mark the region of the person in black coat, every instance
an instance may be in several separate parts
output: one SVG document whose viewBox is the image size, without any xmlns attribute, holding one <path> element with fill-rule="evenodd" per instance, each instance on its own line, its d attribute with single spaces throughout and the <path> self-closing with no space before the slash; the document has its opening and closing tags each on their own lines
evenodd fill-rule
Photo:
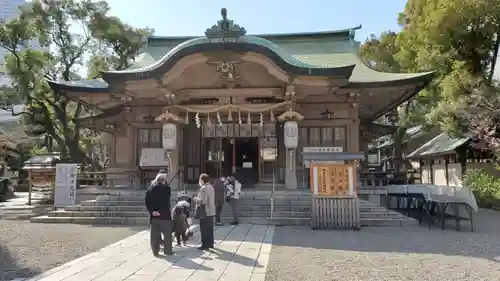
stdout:
<svg viewBox="0 0 500 281">
<path fill-rule="evenodd" d="M 160 244 L 164 243 L 164 255 L 173 255 L 172 246 L 172 222 L 170 201 L 171 195 L 171 189 L 167 182 L 167 177 L 165 173 L 159 173 L 152 182 L 151 185 L 146 192 L 145 200 L 145 204 L 150 216 L 151 227 L 150 230 L 150 238 L 151 248 L 155 256 L 158 256 L 160 248 Z M 163 242 L 162 239 L 162 233 L 163 235 Z"/>
</svg>

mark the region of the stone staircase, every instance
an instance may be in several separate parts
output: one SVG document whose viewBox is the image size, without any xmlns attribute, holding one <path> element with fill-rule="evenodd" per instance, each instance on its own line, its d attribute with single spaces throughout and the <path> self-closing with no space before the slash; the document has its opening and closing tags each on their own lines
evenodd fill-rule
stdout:
<svg viewBox="0 0 500 281">
<path fill-rule="evenodd" d="M 375 204 L 369 202 L 364 200 L 360 200 L 360 222 L 361 226 L 398 226 L 417 225 L 419 220 L 405 216 L 400 213 Z"/>
<path fill-rule="evenodd" d="M 50 212 L 43 216 L 31 218 L 32 223 L 64 223 L 87 224 L 130 224 L 147 225 L 149 218 L 144 206 L 144 191 L 123 191 L 108 195 L 97 196 L 95 200 L 86 200 L 75 206 L 69 206 L 64 209 Z M 251 190 L 242 192 L 239 202 L 238 213 L 242 223 L 278 225 L 297 225 L 308 226 L 310 222 L 311 204 L 311 194 L 306 191 L 275 191 L 274 198 L 274 210 L 271 218 L 271 192 L 267 190 Z M 418 223 L 414 220 L 380 206 L 376 206 L 365 201 L 360 201 L 361 221 L 361 226 L 397 226 Z M 227 223 L 233 219 L 230 207 L 226 204 L 223 209 L 222 220 Z M 177 196 L 173 194 L 172 205 Z"/>
<path fill-rule="evenodd" d="M 95 200 L 90 200 L 82 201 L 79 205 L 66 207 L 62 210 L 53 211 L 44 216 L 32 218 L 30 222 L 51 223 L 103 224 L 148 224 L 148 215 L 144 205 L 144 191 L 126 191 L 112 195 L 105 195 L 97 196 Z M 276 191 L 274 198 L 274 212 L 271 219 L 270 191 L 251 190 L 253 191 L 242 192 L 239 202 L 238 213 L 242 223 L 262 224 L 281 225 L 308 225 L 310 216 L 310 195 L 301 191 Z M 223 209 L 222 218 L 223 222 L 229 222 L 233 219 L 230 207 L 226 204 Z M 176 195 L 172 194 L 172 206 L 176 199 Z"/>
</svg>

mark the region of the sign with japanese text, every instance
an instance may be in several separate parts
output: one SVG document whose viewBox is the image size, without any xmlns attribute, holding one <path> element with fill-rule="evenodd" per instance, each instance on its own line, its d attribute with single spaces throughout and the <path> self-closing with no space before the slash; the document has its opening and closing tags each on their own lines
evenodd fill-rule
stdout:
<svg viewBox="0 0 500 281">
<path fill-rule="evenodd" d="M 322 196 L 343 197 L 349 197 L 356 196 L 355 179 L 355 170 L 354 165 L 348 164 L 336 164 L 317 162 L 312 162 L 310 170 L 310 184 L 313 194 Z"/>
<path fill-rule="evenodd" d="M 74 164 L 58 163 L 56 166 L 56 170 L 54 192 L 54 208 L 70 206 L 77 204 L 76 203 L 77 175 L 78 171 L 78 165 Z"/>
</svg>

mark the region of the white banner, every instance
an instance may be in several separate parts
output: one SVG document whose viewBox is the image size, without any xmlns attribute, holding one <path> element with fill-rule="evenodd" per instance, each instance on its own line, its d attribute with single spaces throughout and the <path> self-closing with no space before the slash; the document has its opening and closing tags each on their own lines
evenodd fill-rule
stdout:
<svg viewBox="0 0 500 281">
<path fill-rule="evenodd" d="M 61 163 L 56 165 L 56 170 L 54 192 L 54 208 L 62 207 L 71 206 L 76 204 L 76 194 L 77 182 L 78 164 L 73 164 Z"/>
</svg>

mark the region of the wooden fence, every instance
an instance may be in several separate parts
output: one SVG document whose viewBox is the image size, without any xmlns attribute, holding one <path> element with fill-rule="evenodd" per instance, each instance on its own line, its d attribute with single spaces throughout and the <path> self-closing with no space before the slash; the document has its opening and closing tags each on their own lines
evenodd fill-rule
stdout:
<svg viewBox="0 0 500 281">
<path fill-rule="evenodd" d="M 360 230 L 360 214 L 359 201 L 357 198 L 347 197 L 344 198 L 340 197 L 314 196 L 312 198 L 311 223 L 311 227 L 314 229 L 353 229 Z"/>
</svg>

